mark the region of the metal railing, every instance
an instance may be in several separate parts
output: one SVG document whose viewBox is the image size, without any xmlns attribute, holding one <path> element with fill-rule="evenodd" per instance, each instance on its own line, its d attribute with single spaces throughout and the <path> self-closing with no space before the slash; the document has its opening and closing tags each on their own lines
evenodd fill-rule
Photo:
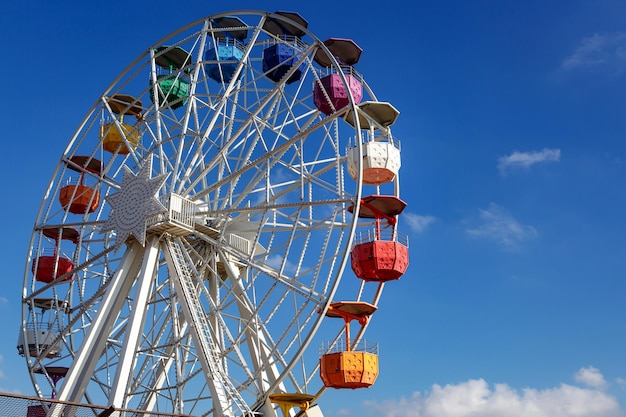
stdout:
<svg viewBox="0 0 626 417">
<path fill-rule="evenodd" d="M 188 414 L 179 414 L 150 411 L 118 408 L 94 405 L 66 402 L 17 394 L 4 393 L 0 393 L 0 408 L 2 417 L 45 417 L 49 411 L 53 406 L 63 408 L 61 416 L 66 417 L 196 417 Z"/>
<path fill-rule="evenodd" d="M 344 352 L 346 351 L 346 341 L 344 337 L 339 339 L 330 341 L 323 342 L 319 349 L 319 355 L 322 356 L 326 354 Z M 379 348 L 378 343 L 371 340 L 364 339 L 360 339 L 355 343 L 351 340 L 351 347 L 350 351 L 357 352 L 364 352 L 373 354 L 378 355 Z"/>
<path fill-rule="evenodd" d="M 147 228 L 161 223 L 168 222 L 176 223 L 180 225 L 184 226 L 193 230 L 194 226 L 196 211 L 196 207 L 193 202 L 180 195 L 172 193 L 169 197 L 166 206 L 168 208 L 167 212 L 154 215 L 147 218 L 146 223 Z"/>
<path fill-rule="evenodd" d="M 382 228 L 378 231 L 375 227 L 367 230 L 357 232 L 354 241 L 354 245 L 362 244 L 379 240 L 382 241 L 387 241 L 396 242 L 408 247 L 408 235 L 403 233 L 399 232 L 393 228 Z"/>
</svg>

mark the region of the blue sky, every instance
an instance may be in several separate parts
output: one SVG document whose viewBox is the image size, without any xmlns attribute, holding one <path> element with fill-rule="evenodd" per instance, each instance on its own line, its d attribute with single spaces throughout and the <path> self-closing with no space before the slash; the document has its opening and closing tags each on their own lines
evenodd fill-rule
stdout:
<svg viewBox="0 0 626 417">
<path fill-rule="evenodd" d="M 366 337 L 380 341 L 380 377 L 370 390 L 328 392 L 321 401 L 326 417 L 368 415 L 425 417 L 496 416 L 626 416 L 626 323 L 624 316 L 626 293 L 626 189 L 626 3 L 615 0 L 579 1 L 416 1 L 407 6 L 395 1 L 332 2 L 242 1 L 231 4 L 191 1 L 176 4 L 159 0 L 145 4 L 121 2 L 8 3 L 0 16 L 3 90 L 3 141 L 5 161 L 2 165 L 4 237 L 2 253 L 4 283 L 0 290 L 1 331 L 5 335 L 0 342 L 0 391 L 33 394 L 24 363 L 14 347 L 20 322 L 20 296 L 29 238 L 45 187 L 68 140 L 97 97 L 142 50 L 179 27 L 205 16 L 231 9 L 287 10 L 300 12 L 318 38 L 338 37 L 353 38 L 364 50 L 357 68 L 382 101 L 390 101 L 401 113 L 392 133 L 402 141 L 401 197 L 409 204 L 400 221 L 410 238 L 410 267 L 405 277 L 388 285 Z"/>
</svg>

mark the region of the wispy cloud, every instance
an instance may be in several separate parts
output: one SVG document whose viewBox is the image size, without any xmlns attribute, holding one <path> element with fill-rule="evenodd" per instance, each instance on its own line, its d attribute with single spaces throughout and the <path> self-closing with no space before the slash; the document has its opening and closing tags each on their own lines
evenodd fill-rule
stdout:
<svg viewBox="0 0 626 417">
<path fill-rule="evenodd" d="M 583 39 L 573 53 L 564 60 L 561 65 L 561 70 L 568 71 L 594 69 L 603 69 L 615 72 L 620 72 L 626 69 L 626 33 L 622 32 L 608 34 L 597 34 Z"/>
<path fill-rule="evenodd" d="M 533 238 L 537 237 L 538 233 L 534 227 L 522 224 L 513 217 L 502 207 L 494 203 L 490 203 L 488 208 L 479 210 L 479 224 L 475 227 L 465 230 L 469 235 L 481 238 L 489 239 L 497 242 L 506 248 L 513 249 L 523 242 Z"/>
<path fill-rule="evenodd" d="M 526 169 L 534 165 L 545 162 L 556 162 L 560 161 L 561 152 L 560 149 L 550 149 L 546 148 L 540 151 L 522 152 L 516 151 L 509 155 L 500 157 L 498 159 L 498 168 L 501 174 L 505 175 L 510 170 L 518 168 Z"/>
<path fill-rule="evenodd" d="M 435 217 L 431 216 L 425 216 L 419 215 L 412 213 L 406 212 L 402 214 L 402 219 L 408 226 L 411 231 L 415 233 L 420 233 L 426 230 L 436 219 Z"/>
<path fill-rule="evenodd" d="M 580 383 L 584 384 L 590 387 L 601 389 L 606 388 L 607 382 L 601 372 L 596 368 L 592 366 L 584 367 L 577 371 L 575 375 L 575 380 Z"/>
<path fill-rule="evenodd" d="M 275 255 L 270 257 L 266 260 L 266 264 L 271 267 L 278 271 L 283 268 L 285 273 L 293 274 L 296 270 L 296 265 L 286 260 L 282 257 L 278 255 Z"/>
<path fill-rule="evenodd" d="M 561 384 L 556 387 L 543 389 L 527 388 L 518 390 L 506 384 L 495 384 L 491 386 L 483 379 L 472 379 L 458 384 L 448 384 L 443 386 L 436 384 L 432 385 L 431 390 L 424 393 L 414 392 L 411 397 L 381 401 L 367 401 L 363 403 L 363 411 L 357 414 L 362 416 L 397 417 L 467 417 L 471 416 L 492 417 L 535 417 L 548 416 L 571 417 L 577 416 L 594 417 L 613 417 L 624 416 L 625 411 L 620 406 L 616 398 L 599 390 L 579 387 L 567 384 Z"/>
</svg>

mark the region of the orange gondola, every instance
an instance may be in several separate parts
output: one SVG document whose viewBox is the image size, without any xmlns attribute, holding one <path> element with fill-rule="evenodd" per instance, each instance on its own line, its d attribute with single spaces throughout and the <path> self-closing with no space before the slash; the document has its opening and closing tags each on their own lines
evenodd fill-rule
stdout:
<svg viewBox="0 0 626 417">
<path fill-rule="evenodd" d="M 377 309 L 374 305 L 364 302 L 335 302 L 330 305 L 326 313 L 326 317 L 335 317 L 344 319 L 345 325 L 345 349 L 333 343 L 334 349 L 329 349 L 320 358 L 320 376 L 325 386 L 335 388 L 348 388 L 353 389 L 370 387 L 375 381 L 378 375 L 378 346 L 374 343 L 361 340 L 359 344 L 352 346 L 350 338 L 350 322 L 355 319 L 362 325 L 366 324 L 368 319 Z"/>
<path fill-rule="evenodd" d="M 69 169 L 79 172 L 79 179 L 68 179 L 67 184 L 60 189 L 59 196 L 59 201 L 64 209 L 74 214 L 81 214 L 92 213 L 98 209 L 100 202 L 100 195 L 97 189 L 85 184 L 85 174 L 89 173 L 96 175 L 100 175 L 102 170 L 102 165 L 99 160 L 85 156 L 75 156 L 65 161 Z"/>
</svg>

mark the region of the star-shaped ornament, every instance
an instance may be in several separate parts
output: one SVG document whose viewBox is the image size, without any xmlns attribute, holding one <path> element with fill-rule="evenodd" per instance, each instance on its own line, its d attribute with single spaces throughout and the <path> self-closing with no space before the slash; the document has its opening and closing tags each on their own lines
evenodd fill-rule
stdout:
<svg viewBox="0 0 626 417">
<path fill-rule="evenodd" d="M 131 234 L 145 247 L 146 223 L 147 217 L 167 211 L 166 207 L 156 198 L 156 194 L 165 182 L 167 174 L 162 174 L 154 178 L 149 178 L 152 170 L 152 159 L 150 158 L 144 164 L 136 175 L 126 166 L 124 171 L 121 186 L 119 191 L 104 198 L 111 207 L 111 212 L 101 231 L 116 231 L 116 237 L 115 246 L 118 247 L 125 242 Z"/>
</svg>

